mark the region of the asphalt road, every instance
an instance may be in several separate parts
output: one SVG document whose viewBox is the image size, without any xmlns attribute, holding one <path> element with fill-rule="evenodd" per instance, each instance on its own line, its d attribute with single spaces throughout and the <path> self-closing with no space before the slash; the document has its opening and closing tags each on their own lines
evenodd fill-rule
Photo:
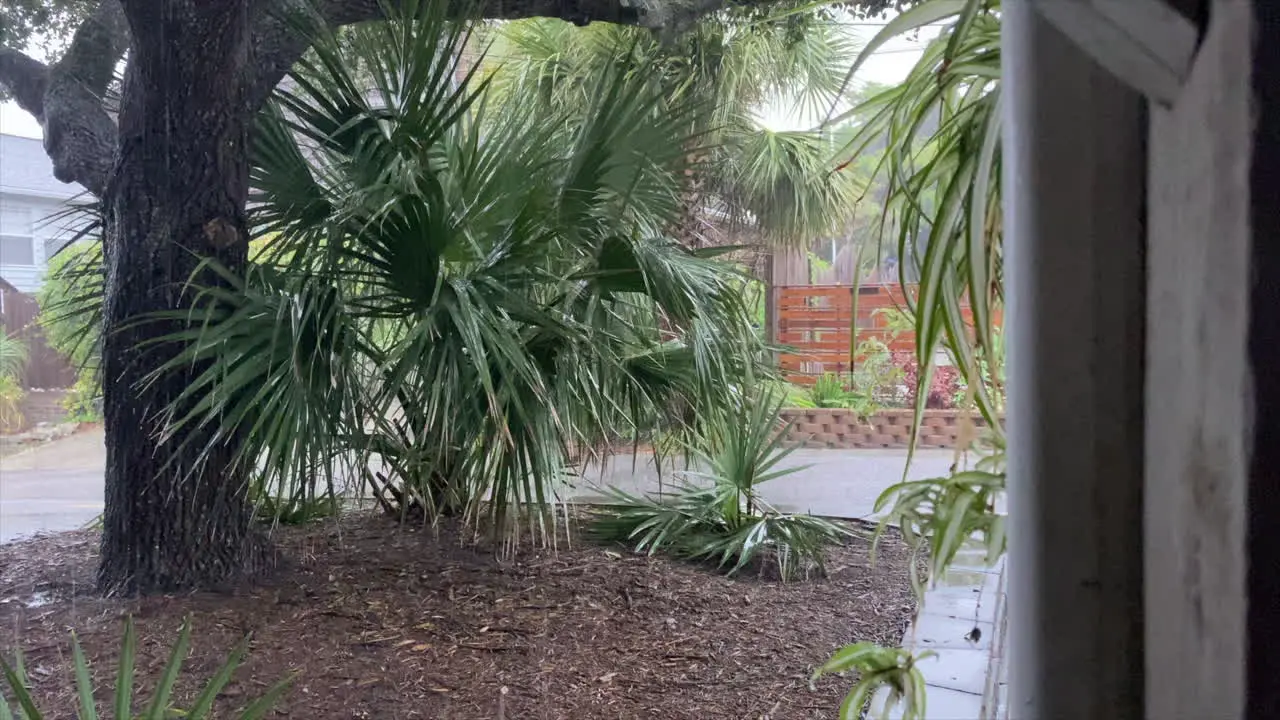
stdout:
<svg viewBox="0 0 1280 720">
<path fill-rule="evenodd" d="M 74 530 L 90 522 L 102 512 L 105 453 L 101 431 L 85 431 L 12 457 L 0 458 L 0 544 L 40 532 Z M 784 466 L 805 466 L 799 471 L 766 484 L 761 491 L 765 499 L 783 511 L 802 512 L 849 518 L 870 518 L 876 498 L 886 487 L 901 480 L 906 457 L 903 450 L 798 450 L 785 459 Z M 604 468 L 588 467 L 566 495 L 582 501 L 602 498 L 601 485 L 609 485 L 634 493 L 659 491 L 659 475 L 651 457 L 642 456 L 634 465 L 630 454 L 613 457 Z M 913 479 L 945 474 L 954 457 L 950 451 L 918 451 L 910 475 Z M 673 477 L 669 467 L 662 475 L 663 487 L 668 490 Z"/>
<path fill-rule="evenodd" d="M 0 543 L 9 541 L 39 532 L 77 529 L 90 522 L 101 513 L 103 505 L 103 471 L 105 464 L 105 450 L 101 431 L 85 431 L 13 456 L 0 458 Z"/>
</svg>

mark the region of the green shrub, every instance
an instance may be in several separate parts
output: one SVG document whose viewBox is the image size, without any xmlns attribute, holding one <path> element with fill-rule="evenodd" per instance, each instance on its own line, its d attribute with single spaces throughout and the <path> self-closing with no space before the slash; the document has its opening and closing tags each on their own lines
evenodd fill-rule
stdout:
<svg viewBox="0 0 1280 720">
<path fill-rule="evenodd" d="M 62 404 L 67 413 L 67 421 L 81 423 L 100 422 L 102 418 L 101 402 L 102 396 L 101 384 L 96 374 L 88 372 L 79 372 L 77 376 L 75 383 L 64 398 Z"/>
<path fill-rule="evenodd" d="M 180 709 L 173 706 L 171 699 L 185 659 L 190 649 L 191 628 L 189 619 L 183 623 L 167 664 L 161 674 L 150 699 L 144 702 L 145 709 L 140 715 L 135 711 L 134 692 L 134 671 L 136 663 L 136 635 L 131 618 L 126 620 L 114 685 L 115 689 L 108 717 L 114 720 L 164 720 L 168 718 L 183 718 L 187 720 L 202 720 L 212 717 L 213 703 L 226 687 L 248 651 L 248 637 L 236 647 L 226 661 L 213 675 L 189 707 Z M 0 670 L 10 693 L 0 692 L 0 720 L 13 720 L 15 707 L 10 705 L 10 696 L 16 705 L 17 717 L 26 720 L 43 720 L 46 716 L 36 704 L 31 694 L 20 652 L 12 666 L 0 659 Z M 88 662 L 78 641 L 72 634 L 75 692 L 79 702 L 78 717 L 82 720 L 95 720 L 99 717 L 94 689 Z M 255 720 L 266 716 L 292 682 L 286 679 L 268 688 L 266 692 L 243 708 L 234 717 L 238 720 Z"/>
<path fill-rule="evenodd" d="M 840 374 L 828 372 L 819 377 L 809 389 L 809 399 L 815 408 L 836 408 L 845 407 L 847 399 L 847 393 L 843 379 Z"/>
<path fill-rule="evenodd" d="M 21 427 L 23 419 L 19 407 L 25 394 L 21 384 L 20 378 L 27 361 L 27 347 L 19 338 L 8 336 L 0 328 L 0 432 Z"/>
<path fill-rule="evenodd" d="M 72 243 L 49 259 L 46 278 L 37 295 L 41 311 L 39 320 L 51 348 L 65 356 L 82 375 L 95 375 L 99 366 L 102 307 L 104 288 L 103 258 L 101 243 L 87 239 Z"/>
<path fill-rule="evenodd" d="M 639 552 L 672 554 L 678 557 L 711 560 L 735 573 L 756 558 L 774 561 L 784 581 L 809 568 L 822 569 L 826 548 L 841 541 L 848 531 L 831 521 L 810 515 L 781 513 L 762 499 L 758 489 L 763 483 L 798 472 L 802 467 L 780 468 L 779 464 L 793 451 L 782 447 L 783 433 L 777 415 L 783 401 L 775 394 L 763 394 L 725 413 L 709 424 L 691 450 L 697 466 L 706 470 L 685 472 L 687 478 L 669 500 L 635 495 L 613 488 L 605 490 L 616 502 L 602 509 L 592 527 L 599 539 L 627 543 Z"/>
</svg>

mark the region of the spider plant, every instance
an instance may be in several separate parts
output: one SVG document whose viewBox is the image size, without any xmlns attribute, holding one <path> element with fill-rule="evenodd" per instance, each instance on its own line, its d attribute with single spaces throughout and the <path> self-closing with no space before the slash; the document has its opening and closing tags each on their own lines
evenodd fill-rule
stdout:
<svg viewBox="0 0 1280 720">
<path fill-rule="evenodd" d="M 944 477 L 902 482 L 887 488 L 877 499 L 874 510 L 882 514 L 876 544 L 887 526 L 894 525 L 900 529 L 903 539 L 913 549 L 913 560 L 910 565 L 913 584 L 919 594 L 925 586 L 925 579 L 919 576 L 917 558 L 925 549 L 929 560 L 928 575 L 930 581 L 942 577 L 958 553 L 976 536 L 984 550 L 984 563 L 993 567 L 1007 549 L 1006 516 L 996 508 L 1006 484 L 1004 448 L 994 436 L 989 439 L 993 444 L 971 469 L 961 470 Z"/>
<path fill-rule="evenodd" d="M 885 692 L 883 703 L 872 709 L 881 720 L 886 720 L 891 716 L 900 720 L 925 720 L 926 696 L 925 680 L 918 667 L 920 661 L 937 655 L 929 650 L 913 656 L 909 651 L 899 648 L 886 648 L 870 642 L 859 642 L 840 649 L 825 663 L 815 671 L 810 681 L 812 686 L 823 675 L 853 671 L 858 672 L 858 680 L 846 696 L 839 709 L 838 716 L 841 720 L 858 720 L 863 717 L 863 711 L 879 689 Z"/>
<path fill-rule="evenodd" d="M 208 681 L 189 707 L 180 709 L 174 706 L 172 698 L 191 644 L 190 619 L 184 621 L 168 660 L 148 700 L 135 699 L 134 693 L 137 640 L 132 618 L 125 621 L 109 715 L 100 716 L 89 665 L 78 639 L 72 634 L 72 651 L 75 693 L 79 704 L 77 714 L 80 720 L 96 720 L 101 716 L 118 720 L 161 720 L 178 717 L 188 720 L 204 720 L 213 716 L 213 706 L 218 697 L 226 688 L 248 651 L 249 638 L 241 642 Z M 0 670 L 10 693 L 0 692 L 0 720 L 14 720 L 15 714 L 23 720 L 42 720 L 46 716 L 36 703 L 30 690 L 21 653 L 18 653 L 12 666 L 0 659 Z M 275 684 L 232 716 L 237 720 L 256 720 L 267 715 L 289 687 L 292 680 L 288 678 Z M 135 709 L 140 703 L 144 708 L 140 714 Z M 10 696 L 17 707 L 10 705 Z"/>
<path fill-rule="evenodd" d="M 998 378 L 1000 357 L 996 344 L 995 310 L 1002 301 L 1000 186 L 1000 0 L 927 0 L 897 15 L 868 44 L 850 70 L 849 78 L 889 39 L 936 23 L 948 21 L 903 82 L 876 94 L 830 122 L 854 122 L 854 130 L 844 152 L 856 158 L 882 144 L 886 145 L 875 172 L 883 179 L 887 191 L 880 228 L 881 241 L 896 242 L 902 284 L 907 288 L 910 269 L 919 272 L 918 291 L 905 299 L 916 329 L 918 374 L 912 446 L 918 431 L 938 350 L 945 348 L 973 391 L 975 406 L 996 434 L 1002 434 L 998 404 L 982 380 L 982 367 Z M 969 302 L 971 317 L 960 311 L 963 299 Z"/>
<path fill-rule="evenodd" d="M 938 576 L 972 536 L 979 535 L 987 549 L 987 562 L 994 562 L 1005 550 L 1004 516 L 995 512 L 996 500 L 1004 490 L 1002 406 L 1003 349 L 993 312 L 1002 300 L 1000 186 L 1000 89 L 999 0 L 928 0 L 896 16 L 869 44 L 850 72 L 850 77 L 873 51 L 891 37 L 950 20 L 902 83 L 877 94 L 846 114 L 859 122 L 848 149 L 856 156 L 880 142 L 886 143 L 878 169 L 888 188 L 880 231 L 882 238 L 896 241 L 904 270 L 911 261 L 921 276 L 916 296 L 907 295 L 907 315 L 914 322 L 916 333 L 917 388 L 911 447 L 917 439 L 939 348 L 945 348 L 966 381 L 965 405 L 974 407 L 985 418 L 994 452 L 973 470 L 960 470 L 945 478 L 900 483 L 883 492 L 876 509 L 889 509 L 882 526 L 897 522 L 914 548 L 931 547 L 931 574 Z M 972 316 L 961 313 L 961 301 L 968 299 Z"/>
<path fill-rule="evenodd" d="M 914 321 L 918 372 L 911 448 L 918 438 L 939 348 L 946 350 L 964 378 L 974 406 L 987 421 L 993 452 L 970 470 L 954 469 L 949 477 L 899 483 L 885 491 L 877 501 L 876 511 L 886 510 L 876 540 L 890 522 L 897 524 L 916 553 L 930 549 L 930 578 L 939 577 L 973 535 L 982 537 L 988 563 L 994 563 L 1006 549 L 1005 520 L 995 509 L 1005 486 L 1000 387 L 987 384 L 1003 375 L 995 317 L 1002 299 L 1000 172 L 1000 0 L 927 0 L 897 15 L 873 38 L 847 75 L 850 79 L 872 53 L 891 38 L 940 22 L 948 22 L 903 82 L 869 98 L 833 122 L 856 121 L 846 152 L 857 158 L 882 143 L 885 147 L 876 169 L 887 189 L 880 229 L 881 241 L 896 242 L 902 285 L 907 288 L 909 270 L 920 276 L 916 294 L 906 294 L 907 315 Z M 841 709 L 841 717 L 856 717 L 877 685 L 890 685 L 883 712 L 893 709 L 908 719 L 924 717 L 923 680 L 909 651 L 855 644 L 838 652 L 818 674 L 837 668 L 858 669 L 861 676 Z M 919 594 L 924 583 L 914 571 L 911 580 Z M 970 303 L 971 317 L 960 311 L 963 299 Z"/>
<path fill-rule="evenodd" d="M 709 424 L 691 448 L 696 470 L 687 471 L 671 498 L 640 497 L 612 487 L 604 490 L 614 503 L 600 510 L 592 528 L 599 539 L 630 544 L 637 552 L 670 553 L 679 557 L 713 560 L 733 574 L 761 556 L 776 563 L 781 579 L 791 579 L 801 570 L 822 569 L 825 550 L 845 537 L 848 531 L 835 523 L 812 515 L 782 513 L 761 498 L 759 486 L 805 469 L 780 465 L 794 449 L 782 447 L 785 427 L 777 420 L 783 399 L 766 393 L 747 399 Z"/>
</svg>

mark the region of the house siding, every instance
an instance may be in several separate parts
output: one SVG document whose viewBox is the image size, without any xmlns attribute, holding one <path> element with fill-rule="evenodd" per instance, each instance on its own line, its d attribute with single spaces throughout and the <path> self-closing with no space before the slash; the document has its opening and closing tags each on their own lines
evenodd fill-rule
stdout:
<svg viewBox="0 0 1280 720">
<path fill-rule="evenodd" d="M 43 283 L 49 256 L 74 236 L 76 225 L 70 223 L 64 218 L 56 216 L 66 208 L 65 203 L 56 199 L 26 196 L 18 193 L 0 191 L 0 213 L 4 214 L 7 223 L 6 232 L 13 231 L 17 234 L 30 234 L 32 238 L 34 264 L 15 265 L 6 263 L 0 257 L 0 275 L 20 291 L 30 293 L 39 289 Z"/>
<path fill-rule="evenodd" d="M 0 276 L 22 292 L 35 292 L 43 282 L 47 261 L 51 254 L 73 237 L 76 228 L 69 227 L 66 218 L 54 218 L 71 203 L 86 193 L 80 185 L 62 183 L 54 177 L 51 163 L 40 140 L 0 134 L 0 234 L 14 234 L 32 237 L 33 262 L 29 264 L 7 264 L 0 256 Z"/>
</svg>

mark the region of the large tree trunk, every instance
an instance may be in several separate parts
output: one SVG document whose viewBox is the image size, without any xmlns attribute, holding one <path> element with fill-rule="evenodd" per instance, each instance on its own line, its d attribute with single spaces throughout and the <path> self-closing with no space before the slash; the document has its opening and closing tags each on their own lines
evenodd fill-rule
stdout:
<svg viewBox="0 0 1280 720">
<path fill-rule="evenodd" d="M 200 431 L 184 432 L 180 442 L 162 443 L 163 413 L 188 385 L 194 369 L 153 377 L 148 376 L 178 351 L 169 344 L 144 344 L 177 328 L 174 322 L 145 322 L 148 313 L 189 307 L 192 293 L 185 285 L 203 258 L 211 257 L 238 271 L 246 265 L 247 127 L 251 114 L 243 101 L 248 31 L 244 0 L 237 3 L 185 1 L 150 4 L 128 13 L 134 41 L 119 119 L 120 144 L 114 171 L 107 185 L 106 305 L 103 355 L 107 459 L 106 500 L 98 582 L 104 591 L 134 593 L 215 586 L 261 568 L 271 557 L 265 543 L 253 531 L 244 478 L 232 468 L 235 448 L 224 444 L 210 448 Z"/>
</svg>

